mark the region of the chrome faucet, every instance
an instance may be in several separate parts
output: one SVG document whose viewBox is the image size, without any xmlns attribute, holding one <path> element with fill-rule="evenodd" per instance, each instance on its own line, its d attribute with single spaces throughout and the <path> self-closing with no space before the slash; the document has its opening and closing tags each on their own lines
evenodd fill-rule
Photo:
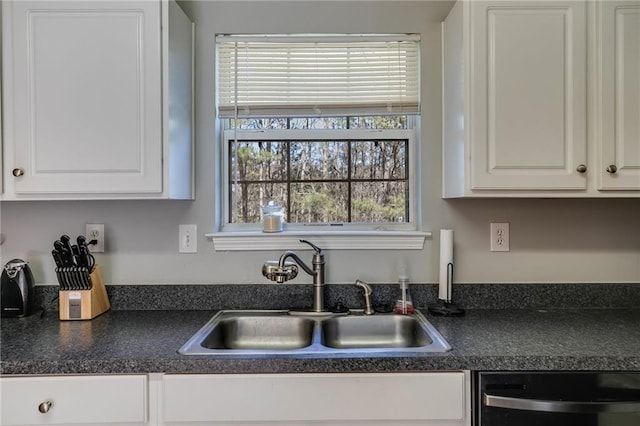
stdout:
<svg viewBox="0 0 640 426">
<path fill-rule="evenodd" d="M 364 297 L 365 301 L 364 314 L 367 315 L 372 315 L 376 313 L 372 306 L 371 301 L 372 287 L 371 289 L 370 285 L 360 280 L 356 280 L 355 285 L 363 289 L 364 291 Z"/>
<path fill-rule="evenodd" d="M 312 312 L 317 313 L 329 312 L 324 308 L 324 289 L 325 285 L 324 280 L 325 261 L 322 249 L 308 241 L 301 239 L 300 242 L 310 245 L 314 250 L 312 261 L 312 268 L 305 264 L 296 253 L 292 251 L 288 251 L 281 255 L 279 261 L 267 261 L 263 266 L 262 271 L 263 275 L 269 279 L 278 283 L 283 283 L 296 277 L 298 270 L 298 264 L 308 274 L 313 277 L 313 305 Z M 295 262 L 287 261 L 290 258 Z"/>
</svg>

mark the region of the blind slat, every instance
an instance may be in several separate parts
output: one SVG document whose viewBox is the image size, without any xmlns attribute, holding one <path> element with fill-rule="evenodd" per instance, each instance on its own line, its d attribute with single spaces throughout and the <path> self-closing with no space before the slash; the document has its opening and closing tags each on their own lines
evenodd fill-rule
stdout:
<svg viewBox="0 0 640 426">
<path fill-rule="evenodd" d="M 286 36 L 271 39 L 259 36 L 245 37 L 224 36 L 217 38 L 218 82 L 218 113 L 220 117 L 234 117 L 279 116 L 345 115 L 374 114 L 411 114 L 419 112 L 419 36 L 413 35 L 381 36 L 332 38 L 326 39 L 319 35 L 316 42 L 310 42 L 310 36 L 294 38 L 289 43 Z"/>
</svg>

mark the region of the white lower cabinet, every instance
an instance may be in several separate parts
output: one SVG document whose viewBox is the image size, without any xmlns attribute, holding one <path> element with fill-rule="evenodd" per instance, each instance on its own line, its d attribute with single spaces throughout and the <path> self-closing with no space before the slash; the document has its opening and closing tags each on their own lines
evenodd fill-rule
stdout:
<svg viewBox="0 0 640 426">
<path fill-rule="evenodd" d="M 0 378 L 0 422 L 1 426 L 45 425 L 190 426 L 194 425 L 229 426 L 471 426 L 470 375 L 469 371 L 445 371 L 441 372 L 377 373 L 258 374 L 180 374 L 114 375 L 5 376 Z"/>
<path fill-rule="evenodd" d="M 468 372 L 454 371 L 450 372 L 400 373 L 284 374 L 197 375 L 164 375 L 161 386 L 158 417 L 161 425 L 181 425 L 204 424 L 220 426 L 225 425 L 285 425 L 289 426 L 312 425 L 359 425 L 416 425 L 437 426 L 470 425 L 470 389 Z"/>
<path fill-rule="evenodd" d="M 0 377 L 0 399 L 1 407 L 0 422 L 3 426 L 24 425 L 98 425 L 115 424 L 122 426 L 145 425 L 148 420 L 148 381 L 146 375 L 120 375 L 116 376 L 44 376 L 22 377 Z"/>
</svg>

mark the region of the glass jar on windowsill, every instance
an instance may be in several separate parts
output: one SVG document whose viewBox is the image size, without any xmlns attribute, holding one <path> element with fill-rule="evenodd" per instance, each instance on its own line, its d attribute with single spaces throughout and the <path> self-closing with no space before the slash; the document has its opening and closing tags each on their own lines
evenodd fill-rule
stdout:
<svg viewBox="0 0 640 426">
<path fill-rule="evenodd" d="M 284 207 L 277 205 L 271 200 L 267 205 L 262 207 L 262 216 L 263 232 L 268 233 L 274 233 L 283 231 L 284 218 Z"/>
</svg>

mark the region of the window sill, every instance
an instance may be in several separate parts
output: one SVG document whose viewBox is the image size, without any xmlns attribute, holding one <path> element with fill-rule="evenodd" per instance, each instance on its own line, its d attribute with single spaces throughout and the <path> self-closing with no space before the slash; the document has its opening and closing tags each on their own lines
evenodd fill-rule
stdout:
<svg viewBox="0 0 640 426">
<path fill-rule="evenodd" d="M 299 248 L 299 239 L 307 239 L 324 249 L 335 250 L 421 250 L 424 246 L 424 241 L 433 235 L 429 232 L 407 231 L 346 231 L 337 232 L 315 231 L 287 231 L 279 233 L 265 233 L 258 231 L 248 232 L 219 232 L 206 234 L 213 242 L 215 251 L 251 251 L 274 250 L 288 250 Z"/>
</svg>

